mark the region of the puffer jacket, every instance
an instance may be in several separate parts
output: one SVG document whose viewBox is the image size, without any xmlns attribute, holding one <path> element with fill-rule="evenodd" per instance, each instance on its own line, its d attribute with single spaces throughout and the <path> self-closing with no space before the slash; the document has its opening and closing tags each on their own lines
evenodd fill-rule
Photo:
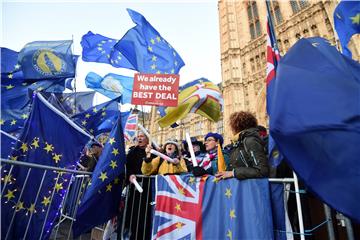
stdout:
<svg viewBox="0 0 360 240">
<path fill-rule="evenodd" d="M 259 178 L 268 177 L 269 175 L 269 169 L 268 160 L 263 140 L 260 137 L 256 128 L 252 128 L 241 131 L 236 137 L 237 141 L 233 145 L 232 149 L 230 153 L 230 159 L 229 170 L 234 170 L 234 176 L 239 179 Z"/>
<path fill-rule="evenodd" d="M 185 161 L 182 157 L 177 165 L 161 159 L 160 157 L 156 157 L 152 159 L 146 159 L 146 160 L 142 162 L 142 165 L 141 170 L 143 174 L 149 176 L 149 175 L 162 174 L 160 175 L 169 174 L 178 174 L 187 172 L 187 169 Z"/>
</svg>

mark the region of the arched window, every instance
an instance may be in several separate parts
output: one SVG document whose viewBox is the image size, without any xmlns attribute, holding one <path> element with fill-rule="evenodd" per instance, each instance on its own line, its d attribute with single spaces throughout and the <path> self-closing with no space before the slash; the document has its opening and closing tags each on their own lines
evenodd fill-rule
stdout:
<svg viewBox="0 0 360 240">
<path fill-rule="evenodd" d="M 250 33 L 251 39 L 254 39 L 260 36 L 261 34 L 261 27 L 259 19 L 258 11 L 256 2 L 255 1 L 253 2 L 248 2 L 247 10 L 248 16 Z"/>
<path fill-rule="evenodd" d="M 290 3 L 292 10 L 294 14 L 305 8 L 309 6 L 309 2 L 306 0 L 291 0 Z"/>
<path fill-rule="evenodd" d="M 269 1 L 270 5 L 271 18 L 274 25 L 276 25 L 280 24 L 283 20 L 282 16 L 278 2 L 279 1 Z"/>
</svg>

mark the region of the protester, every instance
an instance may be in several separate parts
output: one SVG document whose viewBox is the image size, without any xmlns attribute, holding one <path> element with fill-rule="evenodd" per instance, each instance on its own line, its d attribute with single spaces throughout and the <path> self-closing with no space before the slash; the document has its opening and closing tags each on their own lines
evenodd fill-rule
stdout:
<svg viewBox="0 0 360 240">
<path fill-rule="evenodd" d="M 129 193 L 127 201 L 127 209 L 125 217 L 125 232 L 127 232 L 130 239 L 143 239 L 144 235 L 146 240 L 151 238 L 151 206 L 146 204 L 149 204 L 152 200 L 151 183 L 151 179 L 147 178 L 142 178 L 139 182 L 145 192 L 141 193 L 136 191 L 133 184 L 130 184 L 128 193 Z M 141 169 L 142 163 L 145 158 L 146 160 L 146 154 L 145 149 L 149 142 L 148 138 L 143 132 L 139 131 L 137 134 L 137 145 L 131 148 L 127 154 L 126 173 L 126 178 L 130 183 L 135 179 L 136 181 L 136 174 L 142 174 Z M 137 217 L 139 214 L 140 218 Z"/>
<path fill-rule="evenodd" d="M 220 172 L 216 174 L 216 177 L 223 179 L 235 177 L 239 179 L 257 178 L 268 177 L 269 175 L 269 171 L 268 160 L 264 144 L 259 134 L 257 127 L 257 120 L 254 115 L 249 112 L 240 111 L 230 115 L 230 127 L 235 135 L 233 140 L 235 142 L 230 154 L 230 158 L 229 171 Z"/>
<path fill-rule="evenodd" d="M 89 148 L 87 149 L 85 149 L 85 154 L 80 157 L 80 161 L 78 166 L 79 166 L 81 170 L 91 172 L 95 169 L 96 165 L 101 154 L 103 149 L 103 147 L 100 143 L 94 142 L 92 143 L 91 143 Z"/>
<path fill-rule="evenodd" d="M 164 152 L 165 155 L 174 160 L 173 163 L 169 161 L 165 160 L 159 156 L 152 158 L 150 151 L 152 148 L 150 143 L 145 150 L 147 155 L 143 162 L 142 161 L 142 166 L 141 170 L 144 175 L 167 174 L 176 174 L 183 173 L 187 172 L 187 169 L 185 161 L 180 154 L 180 148 L 176 140 L 168 140 L 164 145 L 162 152 Z"/>
<path fill-rule="evenodd" d="M 209 132 L 205 137 L 205 143 L 206 153 L 207 151 L 206 157 L 202 159 L 202 160 L 198 166 L 193 168 L 192 172 L 196 176 L 201 176 L 205 174 L 209 174 L 213 175 L 218 172 L 219 168 L 219 164 L 222 165 L 222 171 L 225 171 L 229 162 L 229 157 L 227 153 L 223 152 L 222 147 L 223 142 L 223 138 L 220 134 L 216 133 Z"/>
<path fill-rule="evenodd" d="M 200 141 L 198 141 L 195 137 L 191 137 L 191 141 L 195 157 L 197 162 L 199 166 L 202 166 L 204 162 L 205 159 L 207 159 L 207 155 L 206 153 L 204 144 Z M 184 148 L 184 152 L 183 154 L 186 164 L 188 170 L 190 173 L 193 169 L 193 163 L 189 152 L 188 145 L 186 141 L 183 141 Z"/>
</svg>

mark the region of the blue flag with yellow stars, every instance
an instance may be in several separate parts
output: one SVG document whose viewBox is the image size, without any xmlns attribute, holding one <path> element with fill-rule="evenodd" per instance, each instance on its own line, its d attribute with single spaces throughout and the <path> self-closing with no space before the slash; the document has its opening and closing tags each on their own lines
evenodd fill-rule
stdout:
<svg viewBox="0 0 360 240">
<path fill-rule="evenodd" d="M 17 62 L 18 58 L 18 52 L 15 51 L 7 48 L 0 48 L 1 52 L 1 73 L 10 73 L 17 69 L 20 69 L 20 65 L 19 64 L 17 68 L 16 65 L 19 63 Z"/>
<path fill-rule="evenodd" d="M 101 133 L 106 132 L 110 132 L 116 123 L 116 118 L 113 117 L 119 115 L 119 109 L 117 99 L 115 99 L 104 103 L 91 107 L 85 111 L 77 114 L 71 117 L 71 119 L 85 130 L 95 136 L 99 135 Z"/>
<path fill-rule="evenodd" d="M 269 183 L 267 179 L 255 179 L 240 181 L 236 179 L 219 180 L 212 176 L 197 178 L 190 175 L 169 175 L 165 176 L 159 175 L 156 176 L 156 186 L 155 207 L 152 232 L 153 239 L 273 239 L 273 224 Z"/>
<path fill-rule="evenodd" d="M 114 67 L 118 68 L 122 68 L 135 69 L 129 62 L 118 50 L 114 48 L 114 46 L 118 40 L 106 37 L 99 34 L 95 34 L 90 31 L 88 33 L 82 36 L 81 45 L 83 49 L 82 52 L 82 60 L 88 62 L 95 62 L 111 64 Z"/>
<path fill-rule="evenodd" d="M 337 33 L 343 50 L 343 54 L 351 58 L 352 55 L 350 51 L 347 46 L 351 38 L 355 34 L 360 33 L 360 1 L 344 1 L 344 0 L 339 3 L 334 12 L 334 19 L 335 29 Z"/>
<path fill-rule="evenodd" d="M 68 188 L 71 175 L 63 172 L 58 172 L 35 168 L 20 167 L 15 167 L 10 170 L 10 165 L 4 165 L 0 172 L 3 177 L 1 204 L 1 239 L 48 239 L 65 195 Z M 12 160 L 70 169 L 75 169 L 77 159 L 79 159 L 81 151 L 85 144 L 90 140 L 90 136 L 88 135 L 63 114 L 58 111 L 53 107 L 38 93 L 34 98 L 32 105 L 32 110 L 23 132 L 15 146 L 11 154 L 10 159 Z"/>
<path fill-rule="evenodd" d="M 115 126 L 112 130 L 93 173 L 91 181 L 81 201 L 74 225 L 73 229 L 75 238 L 84 232 L 96 226 L 105 222 L 112 217 L 116 215 L 121 196 L 123 176 L 125 172 L 125 164 L 126 160 L 124 139 L 122 123 L 123 122 L 121 117 L 119 117 Z"/>
<path fill-rule="evenodd" d="M 132 20 L 137 25 L 130 29 L 117 43 L 114 48 L 120 51 L 139 72 L 144 73 L 171 74 L 177 74 L 185 64 L 180 56 L 176 51 L 159 33 L 141 14 L 128 8 L 127 10 Z"/>
<path fill-rule="evenodd" d="M 134 83 L 133 77 L 129 77 L 110 73 L 102 77 L 97 74 L 93 72 L 91 72 L 86 75 L 85 82 L 87 87 L 96 91 L 106 96 L 111 99 L 119 98 L 119 101 L 123 104 L 127 103 L 131 103 L 132 94 L 133 86 L 133 81 Z"/>
<path fill-rule="evenodd" d="M 33 91 L 43 91 L 60 92 L 64 91 L 64 79 L 48 80 L 37 81 L 32 83 L 30 82 L 25 82 L 2 79 L 1 86 L 1 117 L 0 121 L 1 129 L 9 133 L 20 133 L 21 130 L 25 122 L 29 115 L 30 109 L 30 103 L 31 101 L 30 96 Z"/>
<path fill-rule="evenodd" d="M 17 141 L 17 138 L 16 138 L 8 133 L 7 133 L 2 130 L 0 130 L 1 134 L 1 158 L 8 159 L 10 159 L 10 154 L 13 149 L 14 145 Z"/>
<path fill-rule="evenodd" d="M 272 101 L 273 106 L 270 111 L 270 131 L 286 161 L 296 172 L 308 189 L 333 208 L 360 223 L 360 213 L 359 209 L 360 195 L 360 166 L 359 162 L 360 150 L 359 146 L 360 134 L 360 64 L 340 53 L 328 40 L 317 37 L 301 39 L 291 47 L 284 57 L 280 61 L 278 67 L 277 83 L 274 87 L 274 93 Z"/>
<path fill-rule="evenodd" d="M 33 79 L 29 78 L 25 78 L 20 63 L 18 60 L 19 53 L 13 50 L 6 48 L 0 48 L 1 54 L 1 76 L 2 84 L 12 84 L 21 83 L 28 84 L 33 83 L 37 81 L 50 79 L 53 80 L 52 76 L 49 77 L 45 76 L 43 78 Z M 79 56 L 75 55 L 72 56 L 73 60 L 73 64 L 76 65 L 77 60 Z M 65 85 L 65 83 L 67 83 L 71 82 L 72 77 L 65 79 L 64 83 L 61 85 Z M 70 87 L 70 86 L 68 88 L 72 89 Z"/>
<path fill-rule="evenodd" d="M 11 84 L 12 83 L 24 82 L 24 78 L 23 73 L 21 69 L 21 65 L 18 62 L 18 52 L 15 51 L 7 48 L 0 48 L 1 54 L 1 76 L 2 84 L 4 84 L 4 81 L 8 81 L 11 80 Z"/>
<path fill-rule="evenodd" d="M 37 41 L 26 44 L 19 54 L 18 59 L 20 65 L 25 79 L 29 79 L 60 78 L 66 77 L 66 78 L 75 76 L 75 65 L 73 56 L 71 48 L 72 42 L 71 40 L 66 40 L 62 41 Z"/>
<path fill-rule="evenodd" d="M 69 116 L 72 116 L 78 113 L 84 112 L 93 106 L 93 101 L 95 93 L 95 91 L 85 91 L 87 92 L 82 92 L 62 93 L 44 92 L 43 94 L 51 104 L 58 108 L 59 110 Z"/>
</svg>

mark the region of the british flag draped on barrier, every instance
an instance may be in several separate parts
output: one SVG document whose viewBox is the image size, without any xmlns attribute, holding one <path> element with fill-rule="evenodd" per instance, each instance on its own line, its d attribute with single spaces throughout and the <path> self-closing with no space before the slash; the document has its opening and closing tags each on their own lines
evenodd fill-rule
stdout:
<svg viewBox="0 0 360 240">
<path fill-rule="evenodd" d="M 191 175 L 182 175 L 178 176 L 174 175 L 162 176 L 158 175 L 156 178 L 156 205 L 154 215 L 153 224 L 152 239 L 273 239 L 273 224 L 270 200 L 269 184 L 267 179 L 250 180 L 240 181 L 233 179 L 219 182 L 212 176 L 196 178 Z"/>
</svg>

